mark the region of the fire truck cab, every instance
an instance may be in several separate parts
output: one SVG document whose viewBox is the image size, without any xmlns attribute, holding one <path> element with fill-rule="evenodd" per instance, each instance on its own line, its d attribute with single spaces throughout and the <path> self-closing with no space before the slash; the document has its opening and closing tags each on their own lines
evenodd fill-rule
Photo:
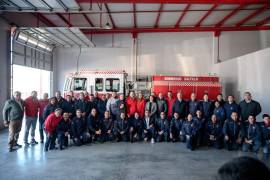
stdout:
<svg viewBox="0 0 270 180">
<path fill-rule="evenodd" d="M 96 92 L 100 93 L 98 94 L 103 94 L 115 92 L 120 93 L 125 93 L 125 85 L 127 74 L 125 71 L 97 71 L 81 70 L 81 71 L 67 75 L 65 79 L 64 90 L 63 89 L 64 95 L 65 96 L 66 96 L 68 92 L 73 91 L 76 98 L 77 97 L 78 97 L 80 92 L 88 91 L 90 94 L 94 94 Z"/>
</svg>

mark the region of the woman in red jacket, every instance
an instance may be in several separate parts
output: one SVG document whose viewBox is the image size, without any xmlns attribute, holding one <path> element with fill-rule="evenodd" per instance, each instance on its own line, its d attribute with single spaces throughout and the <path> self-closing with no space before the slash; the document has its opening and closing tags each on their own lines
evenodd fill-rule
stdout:
<svg viewBox="0 0 270 180">
<path fill-rule="evenodd" d="M 126 99 L 127 113 L 128 117 L 133 117 L 134 115 L 137 111 L 137 100 L 135 96 L 135 93 L 134 92 L 130 92 L 130 94 L 128 98 Z"/>
<path fill-rule="evenodd" d="M 45 123 L 45 128 L 46 136 L 45 151 L 48 151 L 48 149 L 52 150 L 55 149 L 56 132 L 56 128 L 59 122 L 60 122 L 62 118 L 61 114 L 63 109 L 57 108 L 54 113 L 51 114 L 46 118 Z"/>
<path fill-rule="evenodd" d="M 145 113 L 145 108 L 146 102 L 144 98 L 142 93 L 140 93 L 142 92 L 138 93 L 137 106 L 137 111 L 139 114 L 140 118 L 143 118 Z"/>
</svg>

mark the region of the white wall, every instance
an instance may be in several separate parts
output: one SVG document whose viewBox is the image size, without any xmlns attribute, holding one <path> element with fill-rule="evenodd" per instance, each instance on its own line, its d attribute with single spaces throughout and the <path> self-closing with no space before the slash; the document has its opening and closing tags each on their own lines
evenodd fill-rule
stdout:
<svg viewBox="0 0 270 180">
<path fill-rule="evenodd" d="M 3 119 L 2 110 L 4 103 L 8 96 L 9 92 L 9 82 L 8 78 L 9 78 L 7 69 L 9 61 L 8 57 L 9 51 L 8 44 L 8 39 L 10 31 L 9 30 L 9 26 L 6 22 L 1 19 L 0 20 L 0 82 L 1 86 L 0 91 L 0 129 L 3 128 Z"/>
<path fill-rule="evenodd" d="M 262 105 L 263 113 L 270 113 L 270 87 L 269 82 L 270 72 L 269 67 L 270 69 L 270 47 L 262 50 L 252 53 L 236 58 L 220 63 L 213 65 L 213 73 L 215 73 L 222 78 L 222 84 L 224 88 L 223 90 L 225 95 L 234 94 L 238 100 L 242 99 L 243 93 L 246 91 L 250 91 L 252 94 L 255 100 L 259 101 Z"/>
</svg>

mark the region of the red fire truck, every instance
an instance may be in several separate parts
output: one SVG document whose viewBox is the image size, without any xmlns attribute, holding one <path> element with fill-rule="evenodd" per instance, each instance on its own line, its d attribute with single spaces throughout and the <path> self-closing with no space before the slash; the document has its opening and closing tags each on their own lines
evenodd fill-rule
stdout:
<svg viewBox="0 0 270 180">
<path fill-rule="evenodd" d="M 127 81 L 128 74 L 124 71 L 95 71 L 83 70 L 75 73 L 71 73 L 65 78 L 64 92 L 65 96 L 70 90 L 74 92 L 75 96 L 78 96 L 79 92 L 86 91 L 93 93 L 98 92 L 99 94 L 103 94 L 115 92 L 127 94 L 130 91 L 143 91 L 146 96 L 150 94 L 151 92 L 157 95 L 160 91 L 165 95 L 168 91 L 172 91 L 175 97 L 177 92 L 182 92 L 184 99 L 189 99 L 192 92 L 196 92 L 198 99 L 202 99 L 204 93 L 208 93 L 210 99 L 215 99 L 218 94 L 221 93 L 221 84 L 218 77 L 212 76 L 205 77 L 185 76 L 152 76 L 150 80 L 140 81 L 135 82 Z"/>
</svg>

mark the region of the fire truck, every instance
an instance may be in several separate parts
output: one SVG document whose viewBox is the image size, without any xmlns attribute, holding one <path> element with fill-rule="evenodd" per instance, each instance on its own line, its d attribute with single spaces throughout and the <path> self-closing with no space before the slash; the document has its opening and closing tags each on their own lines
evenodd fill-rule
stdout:
<svg viewBox="0 0 270 180">
<path fill-rule="evenodd" d="M 135 81 L 128 80 L 128 74 L 124 71 L 98 71 L 82 70 L 78 72 L 68 74 L 65 79 L 64 90 L 64 95 L 66 95 L 69 91 L 73 91 L 76 97 L 78 97 L 79 93 L 83 91 L 87 91 L 91 94 L 98 92 L 99 95 L 109 93 L 115 92 L 120 93 L 127 95 L 130 91 L 141 92 L 147 97 L 152 93 L 157 94 L 161 92 L 165 95 L 170 90 L 175 96 L 178 92 L 182 92 L 184 99 L 189 99 L 192 92 L 197 94 L 198 99 L 202 99 L 204 93 L 208 93 L 210 99 L 215 99 L 217 95 L 221 93 L 222 89 L 219 77 L 213 76 L 159 76 L 158 75 L 152 76 L 148 76 L 145 78 L 138 79 Z"/>
</svg>

